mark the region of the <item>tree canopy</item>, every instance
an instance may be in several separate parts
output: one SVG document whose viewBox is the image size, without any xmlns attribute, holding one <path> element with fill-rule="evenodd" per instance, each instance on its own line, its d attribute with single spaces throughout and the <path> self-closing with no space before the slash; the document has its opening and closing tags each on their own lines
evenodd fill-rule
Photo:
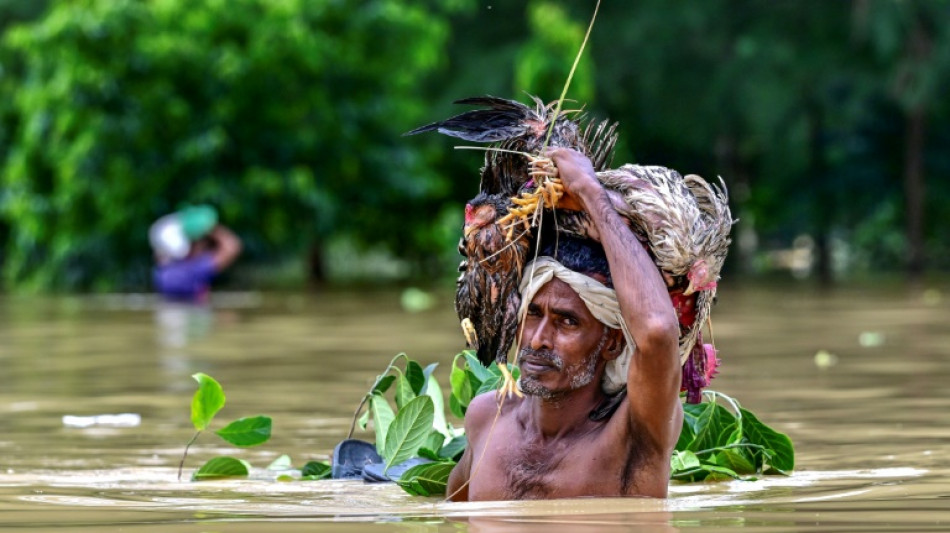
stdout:
<svg viewBox="0 0 950 533">
<path fill-rule="evenodd" d="M 379 248 L 412 265 L 409 275 L 451 277 L 463 203 L 476 193 L 480 154 L 452 151 L 453 141 L 436 135 L 404 138 L 402 133 L 455 112 L 452 100 L 486 93 L 527 100 L 526 92 L 553 101 L 559 94 L 592 12 L 591 3 L 547 0 L 485 4 L 469 0 L 378 0 L 318 2 L 303 0 L 80 0 L 50 3 L 6 0 L 0 8 L 7 15 L 0 45 L 0 254 L 4 286 L 10 289 L 145 289 L 151 260 L 145 231 L 154 219 L 188 203 L 211 203 L 246 242 L 245 264 L 266 265 L 323 251 L 340 240 L 364 249 Z M 776 267 L 769 250 L 787 248 L 804 235 L 813 243 L 816 273 L 828 279 L 860 271 L 909 269 L 912 274 L 950 267 L 950 230 L 935 222 L 950 215 L 950 194 L 941 186 L 950 170 L 950 116 L 944 95 L 950 88 L 950 5 L 937 1 L 767 2 L 724 0 L 677 2 L 645 0 L 634 3 L 605 1 L 569 95 L 595 117 L 619 119 L 621 136 L 615 163 L 661 164 L 710 178 L 720 174 L 730 188 L 738 223 L 732 268 L 752 273 Z"/>
</svg>

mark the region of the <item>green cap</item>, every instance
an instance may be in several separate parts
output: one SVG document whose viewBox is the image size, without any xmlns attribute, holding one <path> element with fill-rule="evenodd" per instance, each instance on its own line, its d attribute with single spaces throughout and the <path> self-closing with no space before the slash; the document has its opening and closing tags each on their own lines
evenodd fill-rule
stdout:
<svg viewBox="0 0 950 533">
<path fill-rule="evenodd" d="M 184 208 L 178 211 L 177 215 L 180 221 L 185 235 L 190 241 L 195 241 L 203 237 L 207 234 L 217 225 L 218 217 L 216 210 L 212 207 L 208 205 L 198 205 Z"/>
</svg>

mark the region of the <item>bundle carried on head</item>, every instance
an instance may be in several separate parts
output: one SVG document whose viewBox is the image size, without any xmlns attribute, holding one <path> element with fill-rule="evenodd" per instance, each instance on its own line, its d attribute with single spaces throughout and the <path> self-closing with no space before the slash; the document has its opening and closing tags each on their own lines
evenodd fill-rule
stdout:
<svg viewBox="0 0 950 533">
<path fill-rule="evenodd" d="M 625 165 L 617 169 L 608 169 L 617 137 L 617 123 L 587 121 L 582 115 L 572 119 L 569 112 L 557 112 L 554 104 L 546 105 L 534 96 L 534 108 L 516 101 L 489 96 L 459 100 L 455 103 L 485 106 L 414 130 L 410 134 L 432 131 L 474 142 L 495 144 L 485 154 L 479 193 L 467 206 L 460 251 L 464 257 L 457 286 L 456 309 L 468 339 L 484 363 L 494 360 L 504 363 L 516 335 L 521 297 L 518 286 L 537 239 L 550 238 L 551 232 L 587 236 L 590 220 L 585 212 L 558 207 L 559 183 L 536 183 L 529 174 L 529 156 L 539 156 L 544 147 L 569 147 L 589 157 L 617 212 L 625 217 L 648 250 L 667 282 L 681 326 L 680 353 L 684 368 L 684 385 L 689 401 L 698 402 L 700 389 L 705 386 L 718 363 L 713 348 L 703 346 L 700 331 L 708 319 L 720 271 L 730 243 L 731 217 L 725 185 L 713 186 L 695 174 L 684 177 L 672 169 L 656 166 Z"/>
</svg>

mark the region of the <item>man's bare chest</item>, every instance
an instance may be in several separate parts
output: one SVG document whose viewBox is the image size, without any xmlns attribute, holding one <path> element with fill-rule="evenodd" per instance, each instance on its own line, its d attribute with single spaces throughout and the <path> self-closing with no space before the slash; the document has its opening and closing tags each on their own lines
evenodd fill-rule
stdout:
<svg viewBox="0 0 950 533">
<path fill-rule="evenodd" d="M 624 486 L 628 478 L 633 454 L 631 449 L 618 450 L 614 447 L 605 446 L 600 435 L 595 434 L 577 438 L 544 443 L 506 434 L 506 438 L 487 443 L 487 448 L 479 466 L 479 453 L 475 457 L 469 492 L 471 499 L 540 499 L 588 496 L 617 496 L 627 492 Z"/>
</svg>

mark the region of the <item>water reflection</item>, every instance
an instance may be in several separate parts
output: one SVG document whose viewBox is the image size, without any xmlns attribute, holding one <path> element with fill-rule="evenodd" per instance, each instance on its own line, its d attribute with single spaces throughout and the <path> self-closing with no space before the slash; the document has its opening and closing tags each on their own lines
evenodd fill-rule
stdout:
<svg viewBox="0 0 950 533">
<path fill-rule="evenodd" d="M 397 352 L 404 351 L 423 363 L 441 362 L 435 376 L 447 384 L 448 364 L 462 345 L 449 291 L 434 295 L 432 308 L 406 314 L 400 292 L 216 295 L 212 307 L 164 305 L 146 295 L 34 300 L 0 298 L 0 453 L 0 498 L 4 527 L 42 528 L 82 524 L 91 531 L 122 527 L 131 531 L 194 531 L 197 520 L 202 530 L 255 531 L 372 531 L 376 522 L 387 531 L 537 531 L 571 527 L 570 531 L 668 531 L 740 527 L 747 531 L 808 530 L 940 531 L 950 487 L 947 450 L 950 365 L 950 301 L 882 291 L 818 293 L 725 288 L 715 314 L 716 340 L 725 363 L 712 388 L 728 393 L 794 440 L 798 454 L 795 474 L 752 482 L 671 485 L 669 500 L 585 500 L 456 504 L 408 496 L 395 486 L 342 482 L 277 482 L 262 473 L 247 480 L 192 483 L 174 480 L 182 448 L 192 434 L 188 408 L 195 386 L 189 375 L 201 370 L 219 379 L 227 392 L 226 421 L 263 413 L 274 417 L 274 437 L 261 448 L 234 449 L 209 432 L 190 451 L 186 471 L 219 454 L 247 459 L 259 472 L 281 454 L 289 454 L 296 465 L 323 458 L 347 432 L 352 411 L 376 375 Z M 134 412 L 142 417 L 138 427 L 64 427 L 63 415 L 87 416 Z M 822 349 L 835 358 L 815 357 Z"/>
</svg>

